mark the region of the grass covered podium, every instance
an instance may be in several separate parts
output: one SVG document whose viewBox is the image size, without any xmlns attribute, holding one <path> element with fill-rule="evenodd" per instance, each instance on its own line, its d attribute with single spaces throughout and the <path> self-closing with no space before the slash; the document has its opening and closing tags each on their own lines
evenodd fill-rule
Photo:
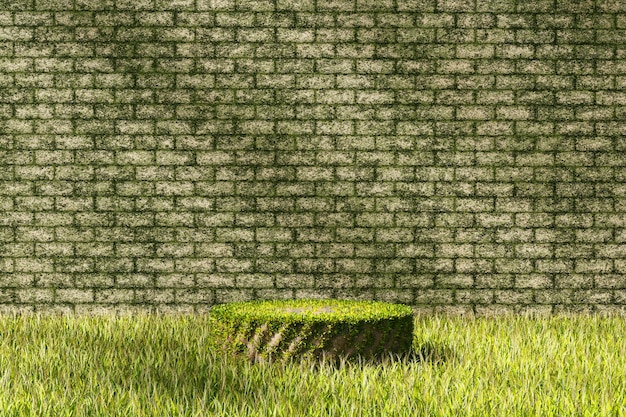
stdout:
<svg viewBox="0 0 626 417">
<path fill-rule="evenodd" d="M 395 355 L 401 356 L 410 353 L 413 339 L 413 311 L 409 306 L 384 302 L 326 299 L 299 299 L 295 300 L 276 300 L 237 302 L 218 305 L 212 308 L 209 315 L 216 332 L 216 343 L 224 353 L 247 358 L 255 362 L 274 361 L 285 361 L 298 358 L 307 358 L 337 360 L 341 358 L 352 359 L 359 357 L 365 360 L 378 360 Z"/>
</svg>

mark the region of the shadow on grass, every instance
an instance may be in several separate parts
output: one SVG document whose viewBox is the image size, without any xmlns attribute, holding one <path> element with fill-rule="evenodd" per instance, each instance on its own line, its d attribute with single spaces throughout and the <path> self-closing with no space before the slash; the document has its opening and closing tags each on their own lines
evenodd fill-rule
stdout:
<svg viewBox="0 0 626 417">
<path fill-rule="evenodd" d="M 447 346 L 430 342 L 425 342 L 412 351 L 408 356 L 407 360 L 414 362 L 430 363 L 431 364 L 438 365 L 457 360 L 458 358 L 454 350 Z"/>
<path fill-rule="evenodd" d="M 401 354 L 388 353 L 388 354 L 372 358 L 364 358 L 360 356 L 344 357 L 336 357 L 316 359 L 306 359 L 305 369 L 317 370 L 325 367 L 329 367 L 333 369 L 340 369 L 346 366 L 358 367 L 373 366 L 381 366 L 408 365 L 418 363 L 439 366 L 449 362 L 454 362 L 458 360 L 458 356 L 453 349 L 447 346 L 430 342 L 425 342 L 417 347 L 417 350 L 414 346 L 409 353 Z M 295 363 L 291 360 L 290 365 Z"/>
<path fill-rule="evenodd" d="M 203 355 L 196 355 L 188 351 L 174 363 L 164 366 L 165 369 L 146 369 L 146 372 L 156 384 L 159 391 L 177 402 L 189 404 L 195 398 L 205 397 L 210 403 L 214 398 L 220 401 L 230 401 L 236 398 L 243 399 L 252 404 L 261 399 L 262 395 L 268 388 L 266 378 L 272 378 L 285 372 L 292 373 L 293 369 L 286 371 L 285 367 L 298 367 L 304 372 L 332 372 L 347 367 L 352 368 L 409 366 L 413 364 L 421 364 L 431 366 L 438 366 L 459 360 L 456 352 L 451 348 L 443 344 L 427 341 L 413 346 L 410 353 L 402 355 L 390 354 L 374 359 L 367 360 L 361 357 L 312 359 L 255 363 L 243 357 L 228 357 L 216 353 L 212 359 Z M 171 341 L 170 350 L 186 351 L 185 346 L 176 346 L 176 341 Z"/>
</svg>

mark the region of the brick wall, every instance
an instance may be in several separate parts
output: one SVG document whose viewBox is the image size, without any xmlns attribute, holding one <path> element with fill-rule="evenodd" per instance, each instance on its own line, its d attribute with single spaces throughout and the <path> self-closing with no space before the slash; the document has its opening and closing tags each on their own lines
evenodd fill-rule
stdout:
<svg viewBox="0 0 626 417">
<path fill-rule="evenodd" d="M 115 312 L 205 312 L 214 303 L 257 298 L 346 297 L 408 303 L 418 310 L 460 313 L 622 311 L 626 297 L 626 0 L 0 0 L 0 311 Z"/>
</svg>

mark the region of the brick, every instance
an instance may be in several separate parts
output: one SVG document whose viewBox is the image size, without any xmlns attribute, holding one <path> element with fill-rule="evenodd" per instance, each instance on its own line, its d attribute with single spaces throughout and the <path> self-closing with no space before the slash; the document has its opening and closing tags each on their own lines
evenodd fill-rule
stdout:
<svg viewBox="0 0 626 417">
<path fill-rule="evenodd" d="M 415 300 L 416 303 L 433 304 L 451 304 L 453 299 L 453 290 L 433 289 L 425 289 L 416 291 Z"/>
<path fill-rule="evenodd" d="M 532 303 L 533 299 L 533 295 L 532 291 L 528 290 L 494 290 L 494 299 L 496 303 L 509 304 L 528 304 Z"/>
<path fill-rule="evenodd" d="M 12 273 L 10 274 L 2 274 L 1 279 L 2 279 L 3 287 L 8 288 L 32 287 L 34 283 L 34 276 L 31 274 L 16 274 Z"/>
<path fill-rule="evenodd" d="M 278 0 L 276 4 L 277 11 L 295 11 L 302 12 L 307 11 L 307 12 L 315 10 L 315 1 L 311 0 Z"/>
<path fill-rule="evenodd" d="M 457 290 L 455 294 L 455 301 L 458 303 L 468 303 L 489 304 L 493 302 L 493 292 L 489 290 L 470 291 L 462 290 Z"/>
<path fill-rule="evenodd" d="M 315 9 L 318 11 L 354 11 L 355 5 L 355 1 L 345 0 L 329 0 L 322 3 L 316 3 L 317 8 Z"/>
<path fill-rule="evenodd" d="M 198 10 L 210 10 L 212 11 L 217 10 L 232 10 L 235 4 L 235 0 L 198 0 L 197 3 Z"/>
<path fill-rule="evenodd" d="M 434 12 L 435 8 L 436 0 L 398 0 L 397 7 L 399 11 L 418 12 L 426 13 L 429 12 Z"/>
<path fill-rule="evenodd" d="M 22 257 L 32 256 L 34 252 L 33 249 L 33 243 L 29 242 L 22 243 L 16 243 L 9 245 L 3 245 L 3 251 L 5 256 Z M 41 236 L 43 237 L 39 237 L 40 240 L 45 240 L 45 236 Z"/>
<path fill-rule="evenodd" d="M 510 274 L 502 274 L 499 273 L 495 274 L 476 274 L 476 288 L 513 288 L 513 276 Z M 497 267 L 497 260 L 496 265 Z"/>
</svg>

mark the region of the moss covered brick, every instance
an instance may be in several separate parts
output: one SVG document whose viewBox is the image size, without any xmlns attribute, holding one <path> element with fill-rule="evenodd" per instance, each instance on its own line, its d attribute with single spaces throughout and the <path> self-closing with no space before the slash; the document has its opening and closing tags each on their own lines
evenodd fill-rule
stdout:
<svg viewBox="0 0 626 417">
<path fill-rule="evenodd" d="M 622 312 L 626 301 L 626 159 L 625 155 L 626 3 L 614 0 L 515 1 L 511 0 L 5 0 L 0 2 L 0 312 L 208 312 L 212 304 L 263 299 L 347 298 L 405 303 L 417 311 L 471 314 L 590 312 Z"/>
</svg>

